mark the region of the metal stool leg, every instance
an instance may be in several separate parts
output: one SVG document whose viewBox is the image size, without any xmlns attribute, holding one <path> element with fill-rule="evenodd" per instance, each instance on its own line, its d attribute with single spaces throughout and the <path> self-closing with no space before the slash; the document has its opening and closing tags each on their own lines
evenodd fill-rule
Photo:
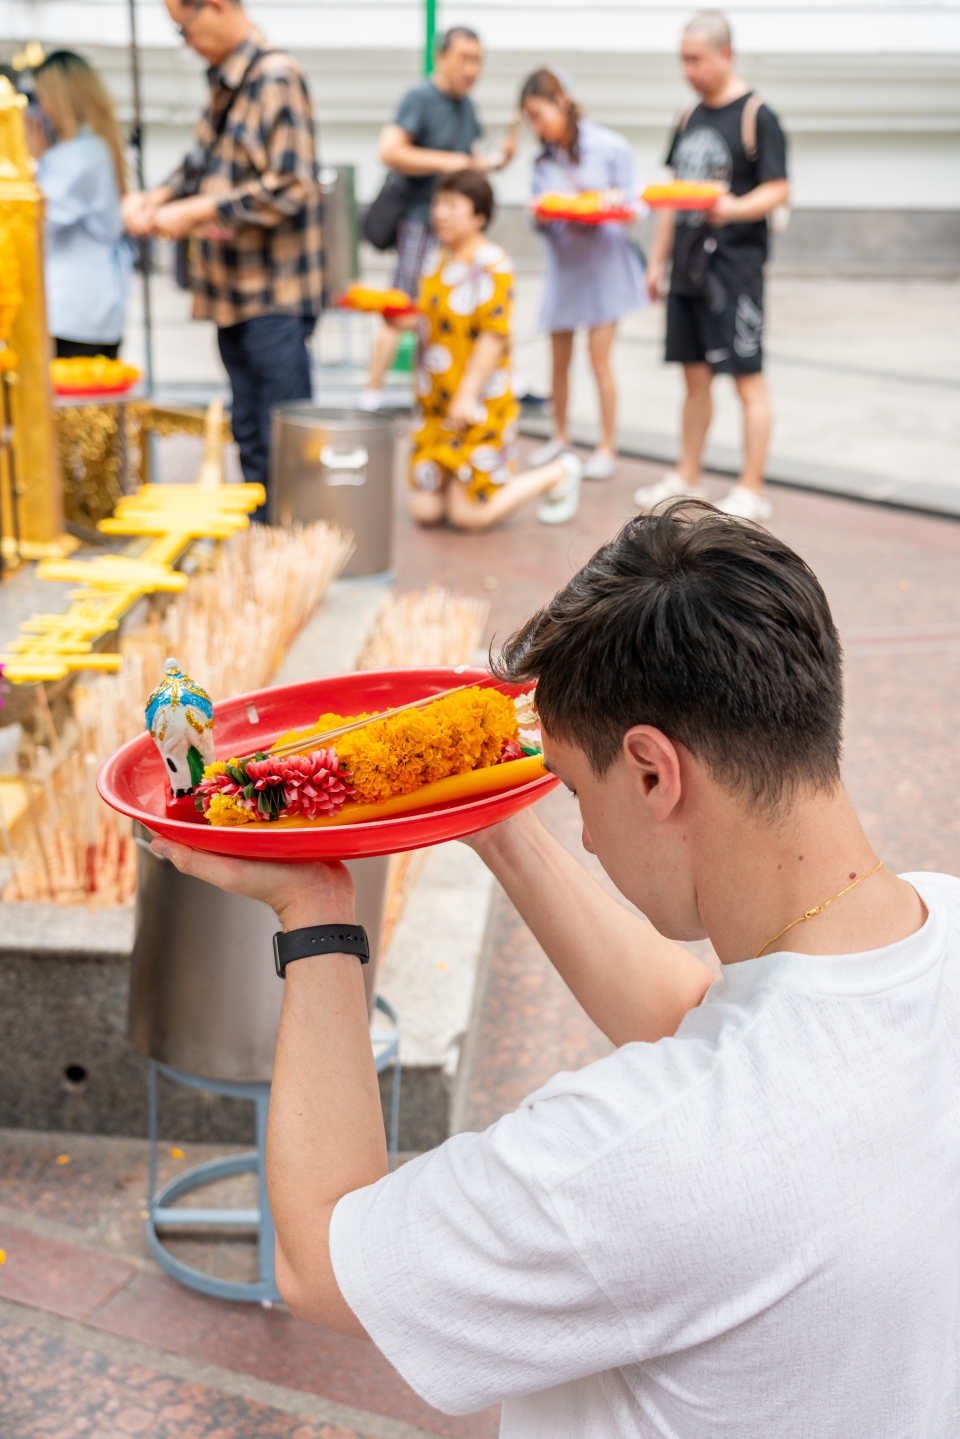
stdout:
<svg viewBox="0 0 960 1439">
<path fill-rule="evenodd" d="M 152 1206 L 156 1186 L 157 1170 L 157 1098 L 156 1067 L 153 1060 L 148 1060 L 148 1136 L 149 1140 L 148 1163 L 148 1187 L 147 1200 L 148 1208 Z"/>
<path fill-rule="evenodd" d="M 269 1083 L 242 1083 L 201 1078 L 181 1072 L 157 1061 L 148 1060 L 148 1114 L 149 1160 L 146 1232 L 150 1248 L 161 1267 L 185 1286 L 216 1297 L 269 1304 L 280 1300 L 275 1278 L 275 1232 L 266 1189 L 265 1148 L 270 1092 Z M 209 1161 L 184 1172 L 157 1190 L 158 1124 L 157 1085 L 158 1071 L 174 1082 L 195 1089 L 252 1100 L 256 1113 L 256 1150 Z M 165 1247 L 157 1231 L 158 1226 L 192 1227 L 201 1226 L 257 1228 L 259 1281 L 252 1283 L 217 1279 L 175 1258 Z M 391 1028 L 371 1033 L 377 1073 L 393 1066 L 388 1140 L 389 1170 L 397 1168 L 401 1071 L 399 1050 L 400 1022 L 395 1009 L 379 995 L 375 1002 L 377 1010 L 387 1018 Z M 175 1201 L 209 1182 L 247 1172 L 257 1174 L 258 1202 L 257 1209 L 176 1206 Z"/>
<path fill-rule="evenodd" d="M 258 1167 L 258 1200 L 259 1212 L 258 1245 L 259 1272 L 261 1283 L 276 1292 L 275 1273 L 275 1229 L 267 1193 L 265 1166 L 265 1149 L 269 1104 L 269 1091 L 256 1099 L 256 1120 Z"/>
<path fill-rule="evenodd" d="M 149 1246 L 160 1267 L 186 1286 L 215 1297 L 249 1302 L 272 1303 L 280 1301 L 274 1277 L 274 1227 L 266 1196 L 264 1150 L 269 1094 L 269 1084 L 247 1084 L 201 1079 L 150 1060 L 148 1071 L 148 1099 L 150 1134 L 150 1160 L 148 1217 L 145 1224 Z M 181 1174 L 156 1191 L 157 1139 L 157 1101 L 156 1078 L 158 1070 L 170 1079 L 188 1087 L 248 1099 L 256 1105 L 257 1150 L 202 1163 Z M 258 1234 L 258 1281 L 254 1283 L 218 1279 L 172 1256 L 158 1233 L 158 1227 L 200 1227 L 255 1228 Z M 258 1175 L 258 1205 L 256 1209 L 176 1206 L 175 1201 L 210 1182 L 248 1172 Z"/>
<path fill-rule="evenodd" d="M 392 1173 L 397 1167 L 401 1069 L 400 1058 L 398 1051 L 393 1066 L 390 1123 L 388 1146 L 389 1169 Z"/>
</svg>

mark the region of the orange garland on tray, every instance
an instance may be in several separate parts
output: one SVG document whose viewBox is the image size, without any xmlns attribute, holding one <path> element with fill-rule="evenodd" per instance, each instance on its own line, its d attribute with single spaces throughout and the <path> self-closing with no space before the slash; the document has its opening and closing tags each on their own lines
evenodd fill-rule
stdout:
<svg viewBox="0 0 960 1439">
<path fill-rule="evenodd" d="M 703 210 L 711 208 L 724 191 L 722 186 L 713 182 L 698 182 L 678 180 L 671 182 L 647 187 L 641 194 L 641 199 L 652 209 L 680 209 Z"/>
<path fill-rule="evenodd" d="M 535 198 L 534 211 L 537 218 L 546 221 L 560 220 L 577 223 L 603 223 L 612 221 L 627 222 L 633 218 L 634 208 L 626 203 L 620 191 L 585 191 L 577 194 L 546 192 Z"/>
<path fill-rule="evenodd" d="M 371 313 L 381 313 L 388 318 L 414 313 L 416 306 L 407 293 L 397 288 L 384 289 L 354 284 L 342 295 L 335 300 L 337 307 Z"/>
<path fill-rule="evenodd" d="M 141 371 L 122 361 L 99 355 L 56 358 L 50 362 L 51 383 L 58 394 L 119 393 L 130 388 L 141 379 Z"/>
<path fill-rule="evenodd" d="M 270 752 L 208 765 L 196 789 L 196 807 L 211 824 L 232 826 L 259 823 L 308 824 L 357 821 L 520 783 L 542 772 L 538 734 L 532 727 L 520 731 L 518 712 L 529 727 L 532 714 L 528 696 L 516 702 L 495 688 L 462 687 L 418 708 L 411 705 L 344 732 L 344 727 L 368 718 L 323 714 L 310 729 L 279 736 Z M 479 779 L 478 772 L 526 760 L 522 771 Z M 315 734 L 319 745 L 336 730 L 336 746 L 309 750 L 310 735 Z M 450 782 L 478 775 L 465 785 Z"/>
</svg>

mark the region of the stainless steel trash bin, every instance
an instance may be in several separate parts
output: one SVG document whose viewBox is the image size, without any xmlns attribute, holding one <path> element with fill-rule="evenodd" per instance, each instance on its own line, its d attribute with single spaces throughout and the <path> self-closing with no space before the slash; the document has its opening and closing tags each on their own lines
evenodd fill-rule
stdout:
<svg viewBox="0 0 960 1439">
<path fill-rule="evenodd" d="M 347 577 L 386 577 L 393 569 L 393 511 L 394 479 L 397 462 L 397 426 L 395 420 L 386 415 L 293 402 L 279 406 L 273 412 L 272 446 L 271 519 L 274 524 L 327 519 L 353 532 L 357 548 L 343 574 Z"/>
<path fill-rule="evenodd" d="M 135 1048 L 149 1058 L 191 1075 L 243 1083 L 270 1082 L 283 990 L 273 965 L 272 936 L 279 926 L 270 907 L 184 875 L 141 842 L 138 855 L 137 915 L 130 990 L 129 1036 Z M 371 940 L 371 961 L 363 968 L 369 1006 L 372 1010 L 386 889 L 388 856 L 349 862 L 357 889 L 357 913 Z"/>
</svg>

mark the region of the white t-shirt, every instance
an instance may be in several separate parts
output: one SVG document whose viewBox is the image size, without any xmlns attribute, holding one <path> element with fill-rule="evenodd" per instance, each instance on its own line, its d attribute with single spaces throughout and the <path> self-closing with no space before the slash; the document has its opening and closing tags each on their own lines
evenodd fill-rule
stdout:
<svg viewBox="0 0 960 1439">
<path fill-rule="evenodd" d="M 441 1410 L 459 1414 L 503 1399 L 501 1434 L 509 1439 L 720 1439 L 958 1439 L 960 1414 L 960 880 L 908 874 L 930 911 L 922 930 L 900 943 L 867 953 L 823 957 L 782 952 L 729 967 L 672 1039 L 628 1045 L 576 1074 L 560 1074 L 483 1134 L 461 1134 L 376 1184 L 343 1197 L 332 1216 L 332 1259 L 342 1293 L 377 1345 L 418 1393 Z"/>
</svg>

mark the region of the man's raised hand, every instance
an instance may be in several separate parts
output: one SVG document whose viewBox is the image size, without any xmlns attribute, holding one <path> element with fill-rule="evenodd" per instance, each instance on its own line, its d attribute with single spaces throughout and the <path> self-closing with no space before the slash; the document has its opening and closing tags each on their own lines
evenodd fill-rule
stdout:
<svg viewBox="0 0 960 1439">
<path fill-rule="evenodd" d="M 156 837 L 151 846 L 156 855 L 173 863 L 180 872 L 225 890 L 263 902 L 273 909 L 285 930 L 324 923 L 355 923 L 354 885 L 350 873 L 343 864 L 290 863 L 244 860 L 193 849 Z"/>
</svg>

